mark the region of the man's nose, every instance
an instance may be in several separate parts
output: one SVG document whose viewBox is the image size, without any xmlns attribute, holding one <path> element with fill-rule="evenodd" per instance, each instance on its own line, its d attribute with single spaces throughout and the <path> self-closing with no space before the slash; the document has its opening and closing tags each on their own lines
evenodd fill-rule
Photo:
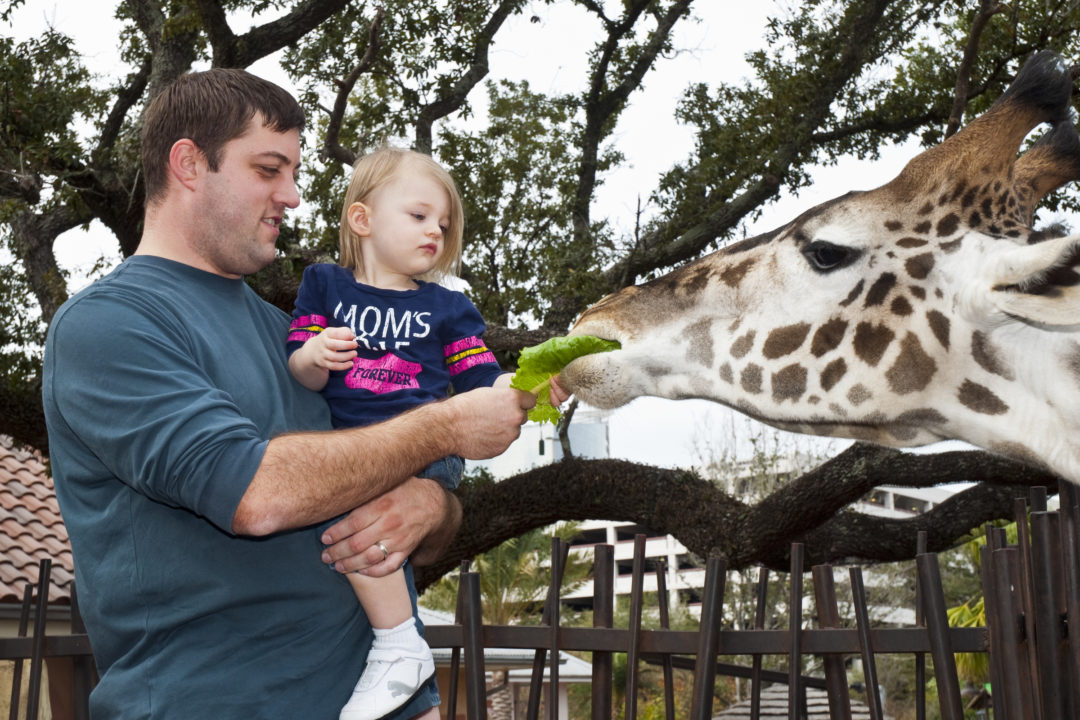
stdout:
<svg viewBox="0 0 1080 720">
<path fill-rule="evenodd" d="M 276 200 L 289 208 L 296 208 L 300 202 L 300 195 L 295 178 L 289 177 L 279 189 L 277 195 Z"/>
</svg>

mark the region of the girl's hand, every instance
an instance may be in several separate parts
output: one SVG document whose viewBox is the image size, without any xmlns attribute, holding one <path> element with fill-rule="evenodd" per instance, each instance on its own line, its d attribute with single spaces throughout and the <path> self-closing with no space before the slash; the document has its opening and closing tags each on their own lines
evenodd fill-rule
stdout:
<svg viewBox="0 0 1080 720">
<path fill-rule="evenodd" d="M 305 348 L 310 345 L 311 358 L 315 366 L 323 369 L 336 371 L 349 370 L 352 366 L 352 360 L 356 357 L 358 344 L 352 331 L 346 327 L 328 327 L 316 336 L 307 341 Z"/>
</svg>

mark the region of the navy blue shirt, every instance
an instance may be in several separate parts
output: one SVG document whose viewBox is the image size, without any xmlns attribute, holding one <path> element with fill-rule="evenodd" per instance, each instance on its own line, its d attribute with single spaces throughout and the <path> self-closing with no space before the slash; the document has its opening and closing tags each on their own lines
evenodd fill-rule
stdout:
<svg viewBox="0 0 1080 720">
<path fill-rule="evenodd" d="M 370 627 L 346 580 L 321 564 L 319 539 L 309 528 L 263 538 L 238 537 L 231 530 L 234 513 L 261 460 L 269 438 L 287 431 L 331 428 L 324 399 L 298 385 L 288 370 L 284 342 L 290 317 L 261 300 L 242 280 L 228 279 L 157 257 L 135 256 L 61 306 L 52 323 L 45 348 L 43 396 L 57 496 L 74 551 L 79 597 L 101 679 L 90 700 L 96 718 L 335 719 L 362 671 L 371 638 Z"/>
<path fill-rule="evenodd" d="M 419 282 L 417 290 L 386 290 L 357 282 L 351 270 L 332 264 L 314 264 L 305 269 L 295 306 L 288 347 L 291 353 L 328 326 L 349 327 L 360 343 L 351 370 L 332 372 L 322 393 L 329 403 L 335 428 L 361 426 L 393 417 L 419 404 L 445 398 L 450 387 L 457 393 L 483 386 L 491 386 L 503 370 L 481 339 L 486 326 L 479 312 L 464 294 L 433 283 Z"/>
</svg>

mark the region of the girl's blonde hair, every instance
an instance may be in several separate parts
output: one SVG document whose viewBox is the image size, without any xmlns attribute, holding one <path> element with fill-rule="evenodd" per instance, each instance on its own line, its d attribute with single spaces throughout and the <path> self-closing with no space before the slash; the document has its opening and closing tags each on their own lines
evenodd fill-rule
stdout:
<svg viewBox="0 0 1080 720">
<path fill-rule="evenodd" d="M 449 225 L 444 235 L 444 250 L 435 267 L 420 278 L 437 281 L 441 276 L 457 274 L 461 258 L 464 216 L 462 201 L 452 177 L 441 165 L 429 156 L 415 151 L 385 146 L 358 159 L 354 165 L 351 180 L 344 199 L 340 225 L 340 265 L 358 272 L 363 272 L 363 262 L 359 238 L 348 225 L 348 208 L 356 202 L 366 202 L 372 192 L 393 179 L 397 173 L 406 168 L 425 172 L 444 187 L 449 197 L 450 209 Z"/>
</svg>

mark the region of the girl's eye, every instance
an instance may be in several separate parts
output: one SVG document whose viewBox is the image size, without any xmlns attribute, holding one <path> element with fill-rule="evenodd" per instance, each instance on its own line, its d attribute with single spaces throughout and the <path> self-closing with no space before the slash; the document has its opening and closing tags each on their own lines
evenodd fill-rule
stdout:
<svg viewBox="0 0 1080 720">
<path fill-rule="evenodd" d="M 440 225 L 440 229 L 443 235 L 447 235 L 449 231 L 449 227 L 446 225 Z"/>
<path fill-rule="evenodd" d="M 412 217 L 418 221 L 422 221 L 425 219 L 425 215 L 422 213 L 414 213 L 416 212 L 412 213 Z"/>
</svg>

